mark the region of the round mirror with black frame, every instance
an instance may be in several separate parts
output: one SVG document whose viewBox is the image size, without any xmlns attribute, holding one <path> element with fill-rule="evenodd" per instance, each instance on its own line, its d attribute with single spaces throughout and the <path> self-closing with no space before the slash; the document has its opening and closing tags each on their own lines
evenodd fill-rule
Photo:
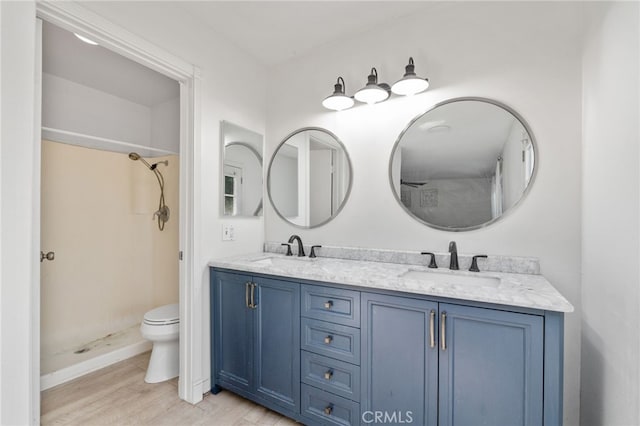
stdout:
<svg viewBox="0 0 640 426">
<path fill-rule="evenodd" d="M 465 231 L 481 228 L 497 221 L 516 206 L 526 195 L 534 180 L 537 160 L 537 150 L 533 134 L 524 119 L 511 108 L 497 101 L 483 98 L 467 97 L 444 101 L 412 120 L 398 138 L 392 151 L 389 168 L 389 177 L 393 193 L 404 210 L 417 220 L 436 229 L 452 231 Z"/>
<path fill-rule="evenodd" d="M 296 130 L 284 138 L 275 151 L 270 162 L 267 178 L 267 191 L 272 205 L 279 216 L 292 225 L 302 228 L 314 228 L 329 222 L 341 211 L 349 195 L 352 182 L 352 168 L 350 159 L 342 142 L 331 132 L 325 129 L 316 127 L 307 127 Z"/>
</svg>

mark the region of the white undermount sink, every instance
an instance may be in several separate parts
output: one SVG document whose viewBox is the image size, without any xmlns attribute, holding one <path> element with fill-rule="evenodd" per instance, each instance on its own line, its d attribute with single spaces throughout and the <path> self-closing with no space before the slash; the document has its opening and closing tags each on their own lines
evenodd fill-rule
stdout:
<svg viewBox="0 0 640 426">
<path fill-rule="evenodd" d="M 305 257 L 301 257 L 293 256 L 291 257 L 267 257 L 254 260 L 251 263 L 255 265 L 270 266 L 282 267 L 293 266 L 299 266 L 306 263 L 316 260 L 311 258 Z"/>
<path fill-rule="evenodd" d="M 399 275 L 399 278 L 405 279 L 422 280 L 448 285 L 465 285 L 483 287 L 498 287 L 501 282 L 500 278 L 491 276 L 456 275 L 452 274 L 411 269 Z"/>
</svg>

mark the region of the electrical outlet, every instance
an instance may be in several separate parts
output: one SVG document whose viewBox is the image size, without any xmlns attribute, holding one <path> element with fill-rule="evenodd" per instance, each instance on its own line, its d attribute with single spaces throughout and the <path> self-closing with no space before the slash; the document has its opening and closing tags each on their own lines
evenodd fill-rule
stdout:
<svg viewBox="0 0 640 426">
<path fill-rule="evenodd" d="M 226 224 L 222 226 L 222 240 L 225 241 L 233 241 L 235 238 L 233 225 Z"/>
</svg>

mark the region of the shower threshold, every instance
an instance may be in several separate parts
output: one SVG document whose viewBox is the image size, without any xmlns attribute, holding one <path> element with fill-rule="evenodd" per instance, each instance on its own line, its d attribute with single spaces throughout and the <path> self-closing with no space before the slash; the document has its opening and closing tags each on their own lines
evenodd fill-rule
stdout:
<svg viewBox="0 0 640 426">
<path fill-rule="evenodd" d="M 123 360 L 152 349 L 151 342 L 144 340 L 140 333 L 139 324 L 126 329 L 115 332 L 101 338 L 65 349 L 60 351 L 47 353 L 42 350 L 41 357 L 41 390 L 45 390 Z"/>
</svg>

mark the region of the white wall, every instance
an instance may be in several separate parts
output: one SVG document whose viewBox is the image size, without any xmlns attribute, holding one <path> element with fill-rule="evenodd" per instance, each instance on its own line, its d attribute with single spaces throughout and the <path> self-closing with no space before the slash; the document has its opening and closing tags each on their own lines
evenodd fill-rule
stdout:
<svg viewBox="0 0 640 426">
<path fill-rule="evenodd" d="M 305 243 L 397 249 L 446 251 L 449 240 L 457 240 L 460 252 L 530 256 L 540 257 L 543 273 L 578 309 L 566 317 L 564 417 L 566 425 L 579 425 L 580 319 L 580 162 L 581 96 L 580 5 L 575 3 L 533 2 L 446 2 L 432 4 L 424 12 L 389 22 L 375 30 L 335 44 L 326 45 L 274 69 L 269 83 L 271 88 L 265 152 L 270 156 L 280 140 L 294 129 L 306 126 L 320 126 L 332 131 L 344 143 L 353 163 L 354 182 L 350 197 L 341 213 L 327 225 L 311 230 L 300 230 L 282 221 L 268 204 L 265 210 L 266 240 L 285 241 L 293 233 L 300 234 Z M 527 199 L 498 223 L 483 229 L 462 233 L 449 233 L 428 228 L 407 215 L 394 199 L 388 178 L 389 157 L 395 141 L 410 120 L 439 101 L 460 96 L 483 96 L 501 101 L 514 108 L 527 120 L 538 142 L 539 154 L 537 177 Z M 344 76 L 349 95 L 364 85 L 370 68 L 376 66 L 381 81 L 392 83 L 401 77 L 409 56 L 413 56 L 418 74 L 430 77 L 432 86 L 426 93 L 409 98 L 395 98 L 379 105 L 358 107 L 337 113 L 323 109 L 321 102 L 330 92 L 337 76 Z"/>
<path fill-rule="evenodd" d="M 581 422 L 585 425 L 636 425 L 640 423 L 640 364 L 640 315 L 639 311 L 640 255 L 640 183 L 639 166 L 640 162 L 639 99 L 640 95 L 639 40 L 639 6 L 637 2 L 589 3 L 583 66 L 583 192 L 582 299 L 583 313 L 582 336 L 582 383 Z"/>
<path fill-rule="evenodd" d="M 226 120 L 264 135 L 266 103 L 266 70 L 251 57 L 204 25 L 197 16 L 193 16 L 183 10 L 177 2 L 98 2 L 88 1 L 80 4 L 105 18 L 199 68 L 201 72 L 201 126 L 197 131 L 201 139 L 201 144 L 197 153 L 195 169 L 201 171 L 195 180 L 201 182 L 200 192 L 195 197 L 201 201 L 195 208 L 202 220 L 200 266 L 193 274 L 201 279 L 194 283 L 195 291 L 202 294 L 195 299 L 202 301 L 204 327 L 202 331 L 202 346 L 202 366 L 196 366 L 196 374 L 203 378 L 205 392 L 210 376 L 209 353 L 209 275 L 207 263 L 211 258 L 229 256 L 240 253 L 261 251 L 264 238 L 264 222 L 262 217 L 246 218 L 221 217 L 221 173 L 220 120 Z M 221 242 L 223 224 L 232 224 L 235 230 L 235 241 Z"/>
<path fill-rule="evenodd" d="M 31 374 L 32 365 L 39 366 L 39 361 L 32 358 L 32 346 L 39 337 L 31 335 L 32 301 L 31 282 L 38 270 L 32 270 L 32 262 L 38 254 L 38 247 L 33 247 L 32 236 L 37 218 L 33 218 L 33 211 L 38 202 L 33 188 L 39 185 L 37 181 L 38 172 L 34 168 L 34 131 L 35 93 L 34 89 L 35 45 L 35 8 L 32 2 L 0 2 L 1 83 L 1 116 L 0 123 L 1 135 L 0 182 L 1 216 L 0 269 L 0 336 L 1 340 L 0 349 L 0 423 L 10 425 L 34 424 L 38 422 L 38 418 L 31 418 L 31 413 L 38 413 L 37 401 L 31 401 L 32 388 L 39 389 L 39 379 Z"/>
<path fill-rule="evenodd" d="M 150 131 L 151 135 L 150 145 L 155 148 L 166 150 L 172 152 L 179 153 L 180 137 L 179 119 L 180 115 L 180 106 L 179 97 L 153 106 L 151 108 L 151 127 Z"/>
<path fill-rule="evenodd" d="M 50 74 L 43 73 L 42 106 L 42 126 L 48 127 L 142 145 L 150 145 L 151 121 L 151 109 L 147 107 L 130 101 Z M 171 119 L 175 122 L 179 122 L 179 115 L 177 111 Z"/>
<path fill-rule="evenodd" d="M 42 95 L 42 126 L 54 129 L 155 148 L 174 153 L 179 153 L 179 127 L 180 107 L 178 98 L 149 107 L 51 74 L 44 73 Z M 106 144 L 67 135 L 63 133 L 55 133 L 57 141 L 85 146 L 89 143 L 94 143 L 101 149 L 110 150 L 115 148 Z M 139 152 L 145 156 L 144 151 Z"/>
</svg>

